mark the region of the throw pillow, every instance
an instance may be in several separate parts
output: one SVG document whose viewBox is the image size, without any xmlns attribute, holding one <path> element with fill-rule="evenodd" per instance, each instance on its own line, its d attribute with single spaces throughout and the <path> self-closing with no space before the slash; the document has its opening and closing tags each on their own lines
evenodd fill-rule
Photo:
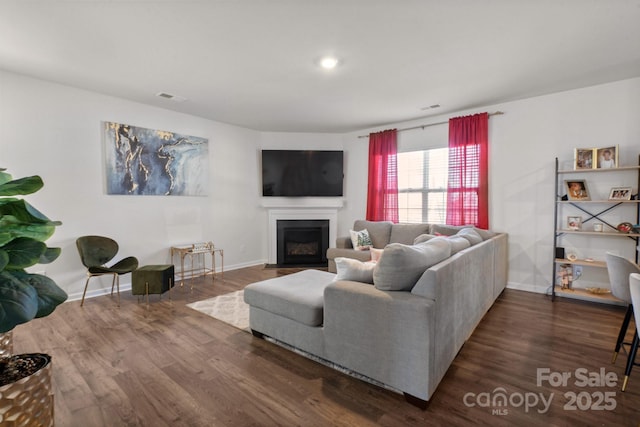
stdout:
<svg viewBox="0 0 640 427">
<path fill-rule="evenodd" d="M 487 240 L 495 236 L 496 234 L 495 232 L 474 227 L 474 230 L 481 236 L 483 240 Z"/>
<path fill-rule="evenodd" d="M 350 234 L 353 248 L 357 250 L 366 250 L 373 246 L 367 229 L 362 229 L 364 230 L 358 231 L 350 230 Z"/>
<path fill-rule="evenodd" d="M 452 251 L 451 256 L 459 252 L 464 249 L 471 247 L 471 242 L 463 236 L 454 235 L 447 238 L 451 245 Z"/>
<path fill-rule="evenodd" d="M 335 260 L 337 273 L 333 281 L 344 280 L 349 280 L 372 284 L 373 282 L 373 274 L 376 263 L 372 262 L 364 262 L 350 258 L 338 257 Z"/>
<path fill-rule="evenodd" d="M 468 227 L 469 228 L 464 228 L 460 230 L 457 234 L 457 236 L 459 236 L 463 237 L 468 240 L 471 245 L 472 246 L 477 244 L 483 242 L 483 238 L 480 235 L 474 228 Z"/>
<path fill-rule="evenodd" d="M 432 239 L 437 236 L 431 234 L 421 234 L 415 238 L 413 243 L 414 245 L 418 244 L 423 243 Z"/>
<path fill-rule="evenodd" d="M 383 255 L 377 264 L 373 278 L 375 287 L 381 290 L 390 291 L 410 291 L 426 269 L 449 257 L 451 253 L 451 246 L 447 239 L 434 239 L 414 246 L 395 243 L 387 245 L 384 250 Z"/>
<path fill-rule="evenodd" d="M 383 249 L 370 248 L 371 257 L 371 261 L 374 262 L 378 262 L 383 253 Z"/>
</svg>

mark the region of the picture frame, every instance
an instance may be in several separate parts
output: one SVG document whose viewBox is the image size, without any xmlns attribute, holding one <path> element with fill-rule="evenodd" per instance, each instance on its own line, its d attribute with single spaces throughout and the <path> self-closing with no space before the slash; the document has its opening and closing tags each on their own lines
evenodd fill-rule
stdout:
<svg viewBox="0 0 640 427">
<path fill-rule="evenodd" d="M 600 148 L 595 149 L 594 159 L 595 161 L 595 169 L 610 169 L 618 167 L 618 145 L 613 146 Z"/>
<path fill-rule="evenodd" d="M 613 187 L 610 191 L 609 196 L 609 200 L 614 201 L 620 201 L 631 200 L 632 187 Z"/>
<path fill-rule="evenodd" d="M 564 180 L 568 200 L 573 201 L 589 201 L 590 199 L 589 191 L 587 185 L 586 180 L 582 179 L 576 179 L 572 180 Z"/>
<path fill-rule="evenodd" d="M 581 230 L 582 224 L 582 217 L 580 216 L 567 216 L 567 229 L 569 230 L 573 230 L 578 231 L 576 230 Z"/>
<path fill-rule="evenodd" d="M 574 279 L 573 268 L 572 264 L 560 264 L 557 268 L 557 273 L 556 284 L 560 286 L 562 290 L 568 290 L 572 289 L 572 284 Z"/>
<path fill-rule="evenodd" d="M 595 162 L 596 148 L 574 148 L 574 170 L 593 169 L 595 166 Z"/>
</svg>

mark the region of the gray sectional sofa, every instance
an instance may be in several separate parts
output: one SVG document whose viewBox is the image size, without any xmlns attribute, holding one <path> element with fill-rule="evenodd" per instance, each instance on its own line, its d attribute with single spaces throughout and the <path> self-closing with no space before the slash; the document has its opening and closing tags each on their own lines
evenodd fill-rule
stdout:
<svg viewBox="0 0 640 427">
<path fill-rule="evenodd" d="M 468 228 L 463 229 L 441 226 L 436 228 L 452 236 L 428 237 L 426 241 L 414 245 L 395 243 L 386 245 L 378 262 L 373 266 L 372 283 L 340 279 L 349 273 L 341 270 L 337 274 L 316 270 L 309 270 L 252 284 L 245 288 L 244 297 L 250 308 L 250 327 L 257 337 L 265 335 L 369 378 L 404 394 L 411 403 L 425 407 L 459 350 L 504 288 L 507 280 L 507 235 Z M 395 233 L 406 232 L 412 227 L 399 227 Z M 395 224 L 389 234 L 389 242 L 393 239 Z M 428 235 L 435 230 L 428 226 Z M 372 227 L 380 224 L 363 224 Z"/>
</svg>

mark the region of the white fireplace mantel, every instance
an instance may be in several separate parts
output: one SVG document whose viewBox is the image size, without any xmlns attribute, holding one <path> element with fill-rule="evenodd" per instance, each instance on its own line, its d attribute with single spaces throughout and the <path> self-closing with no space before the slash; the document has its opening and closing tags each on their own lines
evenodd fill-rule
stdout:
<svg viewBox="0 0 640 427">
<path fill-rule="evenodd" d="M 329 243 L 330 247 L 334 247 L 337 236 L 337 224 L 338 208 L 342 207 L 342 199 L 330 198 L 330 200 L 320 199 L 312 199 L 302 198 L 301 200 L 297 199 L 270 200 L 282 198 L 263 198 L 262 206 L 268 209 L 268 264 L 277 264 L 277 220 L 329 220 Z"/>
</svg>

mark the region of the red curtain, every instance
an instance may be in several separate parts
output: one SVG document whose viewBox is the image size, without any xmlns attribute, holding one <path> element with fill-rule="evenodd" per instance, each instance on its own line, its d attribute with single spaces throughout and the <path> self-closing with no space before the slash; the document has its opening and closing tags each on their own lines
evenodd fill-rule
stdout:
<svg viewBox="0 0 640 427">
<path fill-rule="evenodd" d="M 392 129 L 370 134 L 369 141 L 369 166 L 367 206 L 366 219 L 372 221 L 387 221 L 398 222 L 398 195 L 397 172 L 397 129 Z"/>
<path fill-rule="evenodd" d="M 489 227 L 488 206 L 488 112 L 474 115 L 449 119 L 449 173 L 447 199 L 447 214 L 446 223 L 452 225 L 463 225 L 472 224 L 485 230 Z"/>
</svg>

